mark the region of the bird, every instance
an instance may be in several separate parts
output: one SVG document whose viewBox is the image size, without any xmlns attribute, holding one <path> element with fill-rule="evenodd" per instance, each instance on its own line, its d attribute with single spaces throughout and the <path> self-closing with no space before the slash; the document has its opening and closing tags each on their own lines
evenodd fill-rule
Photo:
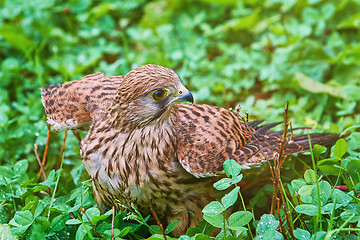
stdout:
<svg viewBox="0 0 360 240">
<path fill-rule="evenodd" d="M 173 233 L 175 237 L 184 234 L 188 228 L 193 226 L 202 219 L 202 209 L 217 197 L 212 185 L 223 173 L 223 162 L 228 159 L 236 160 L 243 169 L 254 167 L 272 158 L 279 150 L 282 132 L 270 130 L 279 123 L 262 124 L 262 121 L 247 122 L 242 120 L 236 112 L 227 109 L 205 104 L 194 104 L 193 95 L 183 84 L 179 76 L 170 68 L 152 64 L 147 64 L 135 68 L 123 76 L 108 76 L 102 73 L 96 73 L 75 81 L 71 81 L 60 85 L 44 87 L 41 91 L 42 100 L 49 125 L 53 125 L 56 130 L 73 129 L 88 130 L 87 135 L 81 140 L 80 151 L 82 161 L 92 180 L 95 199 L 100 209 L 128 207 L 135 206 L 143 214 L 151 214 L 151 207 L 162 222 L 169 223 L 173 218 L 179 221 Z M 293 135 L 291 142 L 288 136 L 284 149 L 284 155 L 304 152 L 309 150 L 308 134 Z M 310 134 L 312 144 L 326 145 L 333 142 L 339 136 L 323 133 Z"/>
</svg>

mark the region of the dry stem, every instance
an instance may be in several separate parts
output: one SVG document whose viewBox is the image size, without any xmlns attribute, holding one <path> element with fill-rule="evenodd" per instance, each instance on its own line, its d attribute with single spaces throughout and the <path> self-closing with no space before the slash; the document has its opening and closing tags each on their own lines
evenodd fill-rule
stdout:
<svg viewBox="0 0 360 240">
<path fill-rule="evenodd" d="M 40 167 L 40 171 L 39 173 L 43 175 L 45 180 L 47 180 L 47 177 L 45 173 L 44 168 L 40 159 L 38 152 L 38 147 L 36 143 L 34 145 L 34 150 L 36 157 L 37 160 Z"/>
<path fill-rule="evenodd" d="M 115 211 L 115 206 L 112 206 L 112 213 L 113 211 L 112 218 L 112 229 L 111 227 L 112 231 L 112 240 L 114 240 L 115 239 L 114 234 L 114 225 Z"/>
<path fill-rule="evenodd" d="M 66 142 L 67 136 L 67 134 L 68 130 L 65 130 L 64 132 L 64 136 L 62 146 L 60 155 L 59 160 L 59 169 L 61 165 L 63 160 L 63 156 L 65 149 Z"/>
<path fill-rule="evenodd" d="M 85 211 L 86 210 L 82 207 L 80 207 L 81 213 L 85 215 L 87 219 L 90 223 L 93 229 L 99 240 L 100 240 L 102 239 L 97 232 L 95 227 L 91 221 L 91 219 L 90 219 Z"/>
<path fill-rule="evenodd" d="M 43 169 L 44 171 L 43 167 L 45 166 L 47 158 L 48 151 L 50 139 L 51 133 L 51 125 L 49 124 L 47 124 L 47 138 L 44 152 L 43 156 L 42 163 L 40 163 L 40 170 L 38 174 L 38 177 L 37 182 L 40 182 L 41 176 L 43 172 L 44 174 Z M 46 178 L 45 179 L 46 181 Z"/>
<path fill-rule="evenodd" d="M 289 122 L 288 121 L 288 103 L 287 101 L 285 106 L 284 121 L 284 128 L 283 135 L 281 139 L 281 143 L 279 152 L 278 157 L 274 159 L 275 178 L 273 179 L 274 183 L 273 195 L 271 207 L 271 212 L 269 213 L 273 214 L 275 210 L 275 206 L 278 193 L 279 190 L 283 209 L 287 223 L 288 227 L 288 230 L 293 240 L 295 238 L 291 224 L 290 220 L 289 213 L 286 206 L 286 201 L 284 193 L 282 188 L 280 178 L 281 180 L 281 171 L 282 163 L 284 162 L 283 158 L 284 150 L 287 139 L 287 132 L 289 125 L 291 126 L 291 140 L 292 138 L 292 127 Z M 284 238 L 287 239 L 286 235 L 283 233 Z"/>
</svg>

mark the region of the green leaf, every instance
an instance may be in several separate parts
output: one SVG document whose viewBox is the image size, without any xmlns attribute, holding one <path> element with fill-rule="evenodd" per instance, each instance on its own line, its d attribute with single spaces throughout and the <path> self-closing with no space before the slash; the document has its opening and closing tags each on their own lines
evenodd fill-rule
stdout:
<svg viewBox="0 0 360 240">
<path fill-rule="evenodd" d="M 350 209 L 345 211 L 340 214 L 341 219 L 345 221 L 349 221 L 350 223 L 354 223 L 359 221 L 360 219 L 360 214 L 356 211 L 352 209 Z"/>
<path fill-rule="evenodd" d="M 315 233 L 314 233 L 311 239 L 312 240 L 324 240 L 325 238 L 326 232 L 324 231 L 319 231 Z"/>
<path fill-rule="evenodd" d="M 294 231 L 294 237 L 295 235 L 296 239 L 301 240 L 310 240 L 311 236 L 311 235 L 308 231 L 298 228 L 295 230 Z"/>
<path fill-rule="evenodd" d="M 162 232 L 159 226 L 160 225 L 150 225 L 148 228 L 150 233 L 153 234 L 162 234 Z"/>
<path fill-rule="evenodd" d="M 204 220 L 201 220 L 198 225 L 198 227 L 199 233 L 203 233 L 207 235 L 211 235 L 213 233 L 214 229 L 214 227 L 210 224 Z"/>
<path fill-rule="evenodd" d="M 243 174 L 241 174 L 237 176 L 232 178 L 232 184 L 236 184 L 242 180 L 243 178 Z"/>
<path fill-rule="evenodd" d="M 61 215 L 57 215 L 59 216 L 54 217 L 51 222 L 50 227 L 50 231 L 54 233 L 58 232 L 59 231 L 65 227 L 64 221 L 63 218 L 65 218 Z"/>
<path fill-rule="evenodd" d="M 328 158 L 330 159 L 326 159 L 319 161 L 318 162 L 318 166 L 319 170 L 323 172 L 324 173 L 337 176 L 339 173 L 341 168 L 340 167 L 340 159 L 338 158 L 332 158 L 334 159 Z"/>
<path fill-rule="evenodd" d="M 331 186 L 328 182 L 324 181 L 322 181 L 318 183 L 319 188 L 319 193 L 316 184 L 315 186 L 314 186 L 311 193 L 313 201 L 313 202 L 315 205 L 319 204 L 319 194 L 320 192 L 320 201 L 322 206 L 326 204 L 330 196 L 332 191 Z"/>
<path fill-rule="evenodd" d="M 221 202 L 224 208 L 226 209 L 233 205 L 237 200 L 240 188 L 241 187 L 235 187 L 232 191 L 227 194 L 224 195 L 224 197 L 222 197 Z"/>
<path fill-rule="evenodd" d="M 224 216 L 220 214 L 216 215 L 212 214 L 204 214 L 203 217 L 208 223 L 215 227 L 219 228 L 223 228 L 224 222 Z"/>
<path fill-rule="evenodd" d="M 299 213 L 304 214 L 310 216 L 316 216 L 318 213 L 318 207 L 314 205 L 310 204 L 301 204 L 303 205 L 299 205 L 295 207 L 295 211 Z"/>
<path fill-rule="evenodd" d="M 360 182 L 360 159 L 351 159 L 348 163 L 347 165 L 347 169 L 350 176 L 352 180 L 356 184 Z"/>
<path fill-rule="evenodd" d="M 230 215 L 229 219 L 228 220 L 230 229 L 235 230 L 241 231 L 243 226 L 244 226 L 249 223 L 252 219 L 253 218 L 253 214 L 250 212 L 246 211 L 239 211 Z"/>
<path fill-rule="evenodd" d="M 350 195 L 345 193 L 342 191 L 338 189 L 334 189 L 333 194 L 331 196 L 332 202 L 336 203 L 336 206 L 337 208 L 343 206 L 341 207 L 346 207 L 353 199 Z"/>
<path fill-rule="evenodd" d="M 97 208 L 94 207 L 87 209 L 85 212 L 89 218 L 91 221 L 93 217 L 96 216 L 100 216 L 100 210 Z M 88 220 L 85 215 L 84 213 L 83 217 L 83 221 L 88 221 Z"/>
<path fill-rule="evenodd" d="M 315 184 L 317 181 L 316 174 L 314 170 L 310 169 L 306 170 L 306 171 L 304 175 L 304 178 L 307 184 Z"/>
<path fill-rule="evenodd" d="M 326 151 L 326 148 L 320 145 L 316 144 L 315 144 L 313 148 L 313 154 L 316 159 L 319 158 L 320 154 Z"/>
<path fill-rule="evenodd" d="M 211 237 L 206 235 L 202 233 L 198 233 L 197 235 L 196 233 L 194 240 L 211 240 L 212 238 Z"/>
<path fill-rule="evenodd" d="M 4 40 L 5 40 L 10 43 L 13 47 L 23 52 L 23 53 L 27 53 L 31 48 L 35 46 L 34 42 L 25 35 L 22 28 L 18 25 L 6 24 L 2 24 L 0 27 L 0 34 Z"/>
<path fill-rule="evenodd" d="M 66 221 L 66 225 L 74 225 L 81 224 L 81 221 L 78 219 L 70 219 Z"/>
<path fill-rule="evenodd" d="M 321 208 L 321 214 L 333 214 L 334 209 L 338 208 L 341 206 L 336 206 L 338 207 L 334 208 L 335 206 L 334 203 L 329 203 L 327 204 Z"/>
<path fill-rule="evenodd" d="M 168 234 L 172 232 L 178 224 L 180 222 L 176 219 L 175 219 L 171 221 L 167 226 L 165 230 L 165 234 Z"/>
<path fill-rule="evenodd" d="M 91 222 L 95 225 L 100 221 L 101 221 L 109 217 L 111 215 L 104 214 L 103 215 L 97 216 L 93 216 L 91 220 Z"/>
<path fill-rule="evenodd" d="M 234 160 L 226 160 L 223 165 L 225 172 L 228 177 L 233 176 L 231 177 L 235 177 L 239 175 L 241 171 L 241 166 Z"/>
<path fill-rule="evenodd" d="M 358 28 L 360 27 L 360 13 L 349 16 L 346 20 L 344 20 L 339 23 L 338 23 L 336 27 L 339 29 Z"/>
<path fill-rule="evenodd" d="M 334 149 L 334 155 L 339 158 L 343 158 L 341 157 L 347 152 L 348 148 L 348 146 L 346 142 L 343 138 L 340 138 L 336 143 Z"/>
<path fill-rule="evenodd" d="M 259 234 L 264 234 L 269 230 L 276 230 L 279 224 L 279 220 L 278 222 L 273 215 L 269 214 L 264 214 L 261 218 L 256 228 L 256 232 Z"/>
<path fill-rule="evenodd" d="M 223 205 L 219 202 L 218 201 L 214 201 L 206 205 L 202 211 L 204 214 L 211 215 L 217 215 L 225 211 L 226 210 Z"/>
<path fill-rule="evenodd" d="M 39 201 L 38 204 L 38 205 L 34 213 L 34 219 L 38 217 L 43 211 L 45 207 L 45 203 L 43 201 Z"/>
<path fill-rule="evenodd" d="M 14 216 L 14 220 L 16 223 L 24 226 L 25 225 L 32 224 L 34 220 L 32 213 L 30 211 L 26 210 L 27 211 L 17 211 Z"/>
<path fill-rule="evenodd" d="M 223 178 L 221 179 L 215 183 L 214 184 L 214 188 L 218 190 L 224 190 L 231 186 L 233 182 L 232 183 L 232 179 L 228 178 Z"/>
<path fill-rule="evenodd" d="M 2 236 L 4 240 L 17 240 L 18 238 L 17 236 L 12 234 L 11 231 L 10 226 L 6 224 L 0 224 L 0 230 L 1 236 Z"/>
<path fill-rule="evenodd" d="M 120 230 L 116 228 L 114 228 L 112 232 L 112 230 L 105 230 L 104 233 L 107 237 L 111 238 L 113 234 L 115 237 L 119 237 L 120 233 Z"/>
<path fill-rule="evenodd" d="M 20 227 L 16 227 L 11 229 L 11 233 L 15 235 L 21 235 L 26 232 L 26 231 L 31 225 L 32 224 L 28 224 L 24 225 Z"/>
<path fill-rule="evenodd" d="M 29 229 L 29 234 L 27 235 L 27 239 L 32 240 L 45 240 L 45 232 L 42 226 L 42 225 L 35 223 L 37 224 L 33 224 Z"/>
<path fill-rule="evenodd" d="M 85 229 L 85 225 L 83 224 L 79 226 L 76 232 L 75 239 L 77 240 L 81 240 L 85 239 L 85 237 L 87 234 L 87 230 Z"/>
<path fill-rule="evenodd" d="M 261 218 L 257 225 L 256 231 L 258 234 L 255 239 L 257 240 L 264 239 L 269 239 L 278 240 L 283 239 L 282 235 L 278 232 L 276 230 L 279 224 L 279 220 L 278 222 L 273 215 L 268 214 L 264 214 Z"/>
<path fill-rule="evenodd" d="M 190 237 L 186 235 L 183 235 L 179 237 L 179 240 L 190 240 L 193 238 L 190 238 Z"/>
<path fill-rule="evenodd" d="M 161 233 L 159 234 L 154 234 L 150 237 L 146 239 L 148 240 L 164 240 L 164 238 L 162 234 Z M 167 240 L 176 240 L 176 238 L 174 238 L 167 236 Z"/>
<path fill-rule="evenodd" d="M 306 181 L 305 183 L 304 179 L 296 179 L 292 181 L 291 182 L 291 186 L 292 186 L 294 191 L 298 192 L 300 188 L 306 185 Z"/>
<path fill-rule="evenodd" d="M 130 231 L 131 229 L 132 231 L 132 227 L 128 226 L 128 227 L 123 228 L 119 234 L 118 237 L 122 238 L 123 237 L 127 235 Z"/>
<path fill-rule="evenodd" d="M 51 170 L 51 171 L 48 176 L 47 178 L 48 179 L 40 183 L 42 185 L 49 187 L 51 187 L 54 182 L 55 172 L 55 170 Z"/>
<path fill-rule="evenodd" d="M 28 168 L 28 161 L 26 160 L 19 160 L 21 161 L 17 161 L 14 166 L 14 169 L 15 173 L 19 174 L 23 174 L 26 173 L 26 172 Z"/>
</svg>

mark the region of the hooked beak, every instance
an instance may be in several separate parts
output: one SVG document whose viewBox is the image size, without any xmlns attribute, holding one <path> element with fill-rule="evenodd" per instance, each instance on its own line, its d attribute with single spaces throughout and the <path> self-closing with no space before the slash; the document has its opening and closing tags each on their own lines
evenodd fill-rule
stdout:
<svg viewBox="0 0 360 240">
<path fill-rule="evenodd" d="M 191 102 L 192 104 L 194 103 L 194 99 L 193 96 L 189 90 L 184 87 L 178 90 L 177 94 L 175 94 L 175 97 L 173 101 L 176 102 Z"/>
</svg>

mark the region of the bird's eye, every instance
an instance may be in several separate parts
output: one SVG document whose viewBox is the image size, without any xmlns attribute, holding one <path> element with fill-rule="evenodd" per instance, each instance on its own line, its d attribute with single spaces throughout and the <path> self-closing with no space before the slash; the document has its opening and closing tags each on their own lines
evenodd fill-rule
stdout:
<svg viewBox="0 0 360 240">
<path fill-rule="evenodd" d="M 156 90 L 153 92 L 151 96 L 153 100 L 158 101 L 162 100 L 163 99 L 167 96 L 166 91 L 161 89 L 157 89 L 159 90 Z"/>
</svg>

